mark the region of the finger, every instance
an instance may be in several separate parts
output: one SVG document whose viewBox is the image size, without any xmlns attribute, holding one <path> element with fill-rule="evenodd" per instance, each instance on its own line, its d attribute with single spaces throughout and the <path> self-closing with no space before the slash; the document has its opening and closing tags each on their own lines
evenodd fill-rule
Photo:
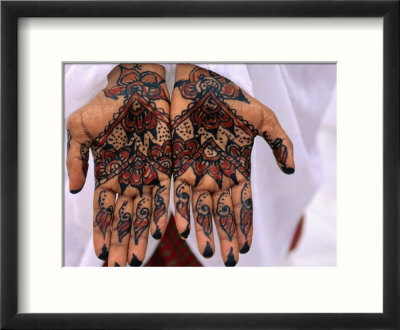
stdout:
<svg viewBox="0 0 400 330">
<path fill-rule="evenodd" d="M 145 194 L 141 197 L 137 196 L 134 201 L 134 205 L 133 210 L 134 219 L 132 225 L 131 234 L 129 242 L 128 255 L 128 261 L 130 266 L 141 266 L 145 256 L 147 247 L 148 239 L 149 225 L 151 213 L 152 201 L 151 203 L 152 197 L 150 194 Z"/>
<path fill-rule="evenodd" d="M 66 161 L 69 178 L 69 186 L 71 193 L 75 194 L 81 191 L 84 185 L 86 178 L 88 167 L 89 151 L 91 143 L 89 138 L 86 133 L 81 120 L 80 111 L 73 113 L 68 120 L 67 127 L 67 161 Z"/>
<path fill-rule="evenodd" d="M 293 150 L 293 146 L 292 142 L 283 129 L 280 124 L 276 116 L 272 110 L 267 107 L 263 105 L 262 115 L 263 114 L 261 129 L 259 133 L 266 141 L 268 143 L 272 150 L 277 164 L 280 168 L 285 174 L 293 174 L 295 170 L 294 157 Z"/>
<path fill-rule="evenodd" d="M 213 193 L 213 199 L 214 211 L 215 217 L 214 217 L 220 243 L 221 255 L 226 266 L 235 266 L 238 261 L 239 257 L 238 245 L 236 232 L 236 228 L 233 210 L 232 200 L 230 195 L 228 191 L 221 192 Z"/>
<path fill-rule="evenodd" d="M 131 197 L 123 196 L 119 196 L 115 206 L 114 217 L 111 234 L 111 245 L 109 250 L 108 265 L 111 267 L 116 266 L 125 267 L 127 262 L 127 257 L 129 240 L 132 221 L 133 200 Z"/>
<path fill-rule="evenodd" d="M 95 252 L 99 259 L 104 260 L 104 261 L 108 259 L 111 235 L 110 228 L 114 214 L 115 194 L 114 192 L 101 188 L 95 189 L 93 204 L 94 213 L 93 218 L 93 236 L 94 246 Z"/>
<path fill-rule="evenodd" d="M 168 209 L 170 193 L 170 179 L 161 182 L 160 185 L 153 187 L 153 200 L 151 228 L 152 237 L 156 239 L 161 239 L 165 231 L 168 217 Z"/>
<path fill-rule="evenodd" d="M 192 204 L 193 210 L 193 214 L 195 221 L 195 228 L 198 248 L 200 253 L 206 258 L 209 258 L 213 256 L 215 249 L 212 224 L 212 200 L 210 192 L 199 191 L 197 192 L 193 192 Z"/>
<path fill-rule="evenodd" d="M 189 205 L 190 197 L 190 186 L 181 180 L 176 180 L 174 184 L 175 198 L 175 217 L 176 227 L 179 234 L 182 238 L 186 239 L 190 232 L 190 203 Z"/>
<path fill-rule="evenodd" d="M 238 239 L 239 252 L 243 254 L 247 253 L 250 249 L 252 241 L 253 227 L 252 223 L 253 221 L 252 196 L 251 187 L 249 181 L 245 181 L 232 187 L 232 197 L 234 208 L 235 219 Z"/>
</svg>

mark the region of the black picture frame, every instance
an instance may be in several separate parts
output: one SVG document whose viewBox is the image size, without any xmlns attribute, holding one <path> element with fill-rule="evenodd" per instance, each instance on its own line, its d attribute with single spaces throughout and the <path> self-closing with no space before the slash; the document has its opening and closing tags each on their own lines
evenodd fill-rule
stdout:
<svg viewBox="0 0 400 330">
<path fill-rule="evenodd" d="M 149 1 L 111 1 L 104 2 L 88 1 L 72 2 L 64 1 L 2 1 L 1 6 L 1 44 L 2 48 L 1 71 L 1 329 L 108 329 L 233 328 L 267 328 L 368 329 L 400 329 L 399 234 L 399 132 L 399 1 L 232 1 Z M 17 80 L 17 22 L 19 17 L 382 17 L 384 21 L 383 39 L 384 43 L 384 134 L 383 138 L 384 146 L 384 251 L 383 314 L 370 314 L 366 313 L 352 314 L 151 314 L 20 314 L 17 309 L 18 273 L 17 245 L 18 241 L 18 197 Z"/>
</svg>

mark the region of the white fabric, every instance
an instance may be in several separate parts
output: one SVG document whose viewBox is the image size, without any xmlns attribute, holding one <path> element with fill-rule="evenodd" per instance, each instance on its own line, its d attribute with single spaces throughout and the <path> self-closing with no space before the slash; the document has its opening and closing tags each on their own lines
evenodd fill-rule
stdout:
<svg viewBox="0 0 400 330">
<path fill-rule="evenodd" d="M 260 136 L 256 138 L 252 154 L 251 180 L 253 193 L 254 221 L 253 242 L 249 254 L 241 255 L 238 266 L 279 266 L 283 264 L 296 226 L 322 181 L 322 169 L 316 143 L 316 136 L 325 112 L 335 98 L 336 74 L 336 66 L 332 64 L 288 64 L 282 65 L 270 64 L 199 64 L 198 65 L 216 72 L 233 81 L 249 93 L 274 110 L 281 124 L 294 144 L 296 171 L 293 175 L 285 175 L 276 166 L 272 153 L 264 140 Z M 98 266 L 103 263 L 94 254 L 92 242 L 92 202 L 94 187 L 93 163 L 91 157 L 86 185 L 78 195 L 71 195 L 68 190 L 68 177 L 65 171 L 65 237 L 64 258 L 65 266 Z M 92 98 L 106 85 L 106 75 L 116 64 L 75 64 L 65 66 L 65 118 Z M 212 259 L 204 259 L 198 251 L 194 230 L 187 241 L 197 258 L 206 266 L 223 266 L 216 234 L 216 253 Z M 175 65 L 166 63 L 167 86 L 172 94 L 175 72 Z M 145 263 L 154 251 L 158 242 L 150 236 Z M 171 197 L 170 212 L 174 212 L 173 202 Z M 333 116 L 332 125 L 337 125 Z"/>
</svg>

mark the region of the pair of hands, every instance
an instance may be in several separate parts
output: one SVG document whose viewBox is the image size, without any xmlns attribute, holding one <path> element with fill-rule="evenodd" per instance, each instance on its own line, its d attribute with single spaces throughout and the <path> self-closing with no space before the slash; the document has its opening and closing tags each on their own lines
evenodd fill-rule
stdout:
<svg viewBox="0 0 400 330">
<path fill-rule="evenodd" d="M 191 229 L 190 218 L 190 208 L 192 209 L 199 252 L 206 258 L 213 256 L 215 248 L 212 218 L 216 226 L 223 260 L 226 266 L 234 266 L 238 262 L 239 254 L 249 252 L 252 239 L 252 205 L 250 181 L 250 155 L 255 136 L 260 134 L 272 148 L 278 166 L 288 175 L 294 172 L 293 150 L 291 141 L 281 127 L 273 111 L 245 92 L 232 82 L 216 73 L 188 64 L 177 65 L 174 90 L 171 103 L 164 78 L 164 67 L 154 64 L 120 64 L 108 74 L 108 86 L 86 105 L 72 114 L 67 122 L 67 164 L 71 193 L 78 193 L 84 185 L 88 167 L 89 150 L 91 149 L 95 163 L 96 188 L 94 193 L 93 236 L 96 255 L 110 266 L 140 266 L 145 256 L 149 230 L 155 239 L 161 239 L 167 224 L 171 174 L 174 175 L 174 191 L 175 217 L 177 229 L 183 239 L 187 238 Z"/>
</svg>

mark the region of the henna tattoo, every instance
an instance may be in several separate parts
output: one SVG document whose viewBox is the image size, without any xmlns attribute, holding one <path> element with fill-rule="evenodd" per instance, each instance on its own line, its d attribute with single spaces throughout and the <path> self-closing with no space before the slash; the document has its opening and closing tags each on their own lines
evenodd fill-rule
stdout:
<svg viewBox="0 0 400 330">
<path fill-rule="evenodd" d="M 72 136 L 69 129 L 67 129 L 67 154 L 69 153 L 71 145 L 70 144 L 72 137 Z"/>
<path fill-rule="evenodd" d="M 252 206 L 252 200 L 250 196 L 250 186 L 246 183 L 245 183 L 241 192 L 241 202 L 242 206 L 240 212 L 240 227 L 241 231 L 245 236 L 246 241 L 248 236 L 252 225 L 252 217 L 253 213 Z"/>
<path fill-rule="evenodd" d="M 233 99 L 249 103 L 249 102 L 244 95 L 241 89 L 238 87 L 228 79 L 212 71 L 203 69 L 199 67 L 195 67 L 189 74 L 189 79 L 177 81 L 174 86 L 179 88 L 183 97 L 187 99 L 196 99 L 202 96 L 206 92 L 211 90 L 216 95 L 225 99 Z"/>
<path fill-rule="evenodd" d="M 122 242 L 122 239 L 128 234 L 129 234 L 130 229 L 132 220 L 131 214 L 129 212 L 125 212 L 125 209 L 128 202 L 124 201 L 118 212 L 119 216 L 119 220 L 116 228 L 118 232 L 118 238 L 119 242 Z"/>
<path fill-rule="evenodd" d="M 147 229 L 149 221 L 149 216 L 150 212 L 148 208 L 143 206 L 143 205 L 146 201 L 149 202 L 149 198 L 144 198 L 139 201 L 139 202 L 137 206 L 135 220 L 133 224 L 134 239 L 135 245 L 138 245 L 139 240 L 143 232 Z"/>
<path fill-rule="evenodd" d="M 156 230 L 154 234 L 153 235 L 154 238 L 159 239 L 162 237 L 161 232 L 159 227 L 158 224 L 159 219 L 165 214 L 166 210 L 166 206 L 164 200 L 164 198 L 160 195 L 166 191 L 166 187 L 164 186 L 160 186 L 157 190 L 155 194 L 155 204 L 154 215 L 153 220 L 156 226 Z"/>
<path fill-rule="evenodd" d="M 264 132 L 263 135 L 264 138 L 269 145 L 273 151 L 273 153 L 277 161 L 280 165 L 283 172 L 287 174 L 291 174 L 294 173 L 294 169 L 292 167 L 288 167 L 286 163 L 288 156 L 288 151 L 286 146 L 283 142 L 282 138 L 275 138 L 275 140 L 272 140 L 271 136 L 266 132 Z"/>
<path fill-rule="evenodd" d="M 204 233 L 209 239 L 212 232 L 212 217 L 209 206 L 205 202 L 209 194 L 205 192 L 200 195 L 197 201 L 196 206 L 197 215 L 196 220 L 202 227 Z"/>
<path fill-rule="evenodd" d="M 88 167 L 89 151 L 89 143 L 85 144 L 81 144 L 80 148 L 80 152 L 82 163 L 82 170 L 85 177 L 87 176 Z"/>
<path fill-rule="evenodd" d="M 129 263 L 130 266 L 137 267 L 141 266 L 142 262 L 142 261 L 138 259 L 136 255 L 133 253 L 132 252 L 132 257 L 130 262 Z"/>
<path fill-rule="evenodd" d="M 227 205 L 227 199 L 231 197 L 230 196 L 227 192 L 223 192 L 218 199 L 217 204 L 216 212 L 219 217 L 219 223 L 224 232 L 227 234 L 229 241 L 232 241 L 233 236 L 235 232 L 235 229 L 234 218 L 231 212 L 229 205 Z"/>
<path fill-rule="evenodd" d="M 189 196 L 184 190 L 186 187 L 186 183 L 182 182 L 177 188 L 176 191 L 176 195 L 178 199 L 176 203 L 176 208 L 179 214 L 189 222 L 190 221 L 189 212 Z"/>
<path fill-rule="evenodd" d="M 166 81 L 155 72 L 147 71 L 141 71 L 142 65 L 119 65 L 119 76 L 114 86 L 104 89 L 104 96 L 117 100 L 122 96 L 123 104 L 114 115 L 112 119 L 102 133 L 94 139 L 93 143 L 96 171 L 96 186 L 101 185 L 117 176 L 122 194 L 128 186 L 136 188 L 142 197 L 143 185 L 155 185 L 159 183 L 158 173 L 161 172 L 171 176 L 172 169 L 169 115 L 161 108 L 157 107 L 155 101 L 162 100 L 169 104 L 169 99 L 162 86 Z"/>
<path fill-rule="evenodd" d="M 234 257 L 233 252 L 233 247 L 231 247 L 228 256 L 227 260 L 225 262 L 225 266 L 227 267 L 231 267 L 235 266 L 237 262 Z"/>
<path fill-rule="evenodd" d="M 102 251 L 98 256 L 98 258 L 104 261 L 106 261 L 108 257 L 108 252 L 109 254 L 106 244 L 103 244 Z"/>
<path fill-rule="evenodd" d="M 99 195 L 98 202 L 100 210 L 99 211 L 96 215 L 95 220 L 95 226 L 97 225 L 102 233 L 103 237 L 104 238 L 105 238 L 107 229 L 113 217 L 113 206 L 111 206 L 105 207 L 106 191 L 102 190 Z"/>
<path fill-rule="evenodd" d="M 204 250 L 202 255 L 206 258 L 209 258 L 213 256 L 214 252 L 212 249 L 212 248 L 209 241 L 207 241 L 206 246 Z"/>
<path fill-rule="evenodd" d="M 172 121 L 173 135 L 173 165 L 175 178 L 181 176 L 191 167 L 196 177 L 196 186 L 206 174 L 212 177 L 221 189 L 224 176 L 230 179 L 238 185 L 237 172 L 248 180 L 250 175 L 250 156 L 253 143 L 257 130 L 240 116 L 236 112 L 226 101 L 233 100 L 249 103 L 241 89 L 227 79 L 213 72 L 196 67 L 189 73 L 189 79 L 176 82 L 175 87 L 179 88 L 182 98 L 193 100 L 184 111 Z"/>
</svg>

